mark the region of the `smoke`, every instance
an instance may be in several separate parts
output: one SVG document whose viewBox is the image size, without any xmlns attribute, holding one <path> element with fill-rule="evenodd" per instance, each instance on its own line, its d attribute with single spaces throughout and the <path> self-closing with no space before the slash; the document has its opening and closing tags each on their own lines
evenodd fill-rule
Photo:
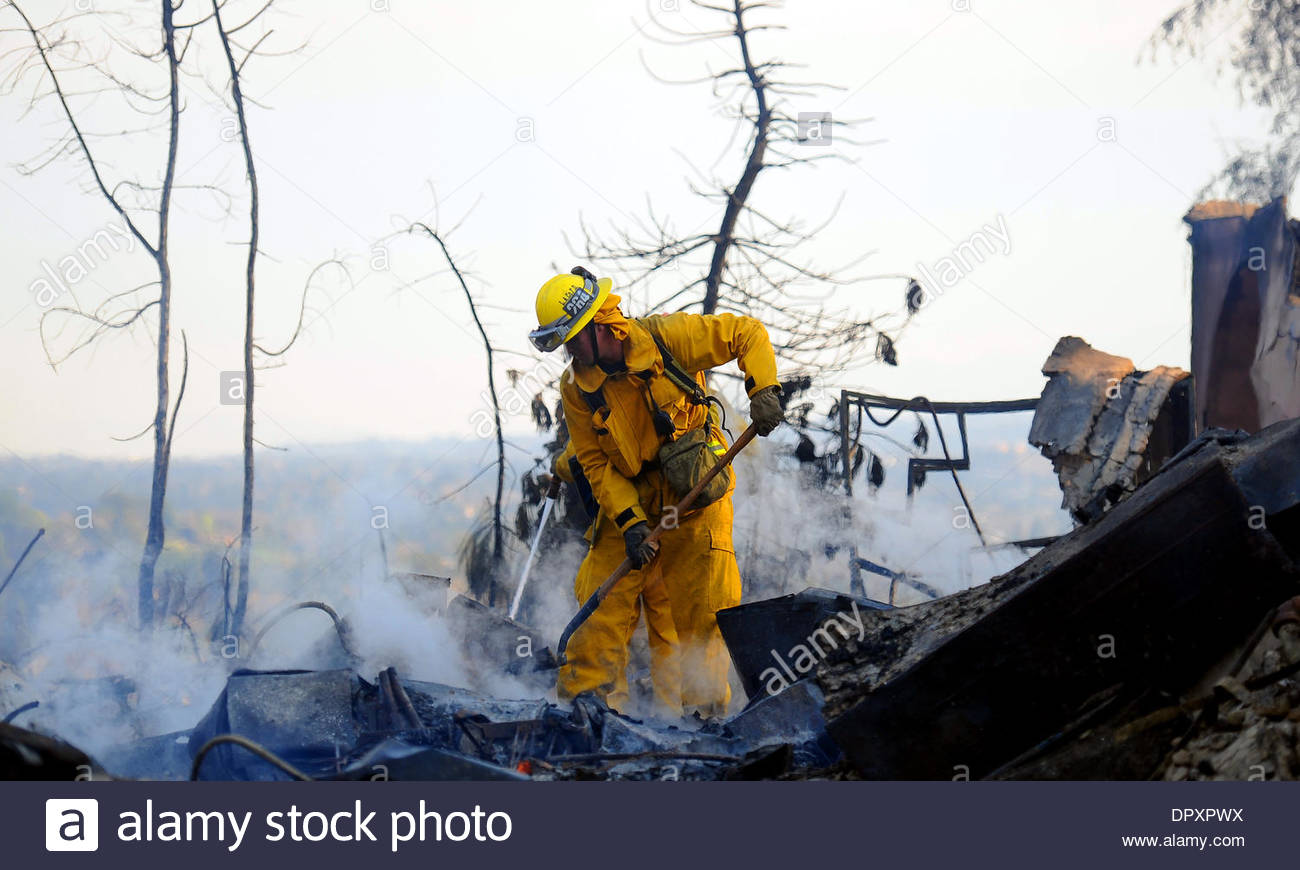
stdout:
<svg viewBox="0 0 1300 870">
<path fill-rule="evenodd" d="M 540 696 L 537 686 L 503 672 L 495 646 L 489 651 L 489 640 L 477 635 L 471 626 L 459 623 L 451 616 L 444 603 L 436 608 L 429 597 L 414 594 L 393 579 L 366 585 L 358 597 L 348 618 L 362 675 L 373 675 L 388 667 L 394 667 L 403 678 L 432 682 L 472 689 L 503 698 L 531 698 Z"/>
<path fill-rule="evenodd" d="M 56 558 L 46 560 L 39 575 L 25 577 L 28 586 L 48 594 L 28 592 L 23 609 L 27 618 L 10 640 L 23 640 L 23 649 L 9 660 L 16 683 L 0 696 L 6 712 L 29 701 L 38 701 L 40 706 L 19 716 L 15 723 L 56 736 L 94 755 L 120 743 L 192 727 L 221 689 L 228 673 L 227 663 L 204 650 L 203 640 L 181 622 L 171 621 L 150 632 L 140 632 L 128 615 L 134 612 L 134 584 L 114 582 L 114 578 L 133 577 L 134 566 L 113 556 L 87 566 Z M 46 584 L 37 588 L 32 580 Z"/>
<path fill-rule="evenodd" d="M 529 677 L 536 662 L 520 661 L 510 674 L 483 653 L 482 643 L 445 616 L 445 592 L 389 576 L 403 571 L 453 574 L 455 541 L 467 531 L 484 494 L 481 487 L 455 491 L 474 472 L 477 444 L 432 451 L 417 446 L 333 448 L 290 459 L 275 455 L 261 465 L 249 622 L 237 643 L 222 636 L 224 528 L 238 528 L 238 459 L 174 465 L 168 500 L 168 548 L 160 562 L 156 593 L 157 626 L 144 633 L 136 625 L 136 577 L 148 479 L 143 472 L 123 482 L 122 465 L 62 459 L 0 464 L 7 487 L 0 495 L 0 544 L 11 561 L 38 524 L 50 530 L 0 601 L 0 716 L 32 700 L 41 704 L 15 720 L 98 754 L 134 740 L 191 728 L 208 710 L 233 670 L 355 666 L 367 680 L 391 665 L 404 677 L 475 689 L 504 698 L 553 697 L 544 680 Z M 752 444 L 737 458 L 734 535 L 746 602 L 815 586 L 849 592 L 849 551 L 948 593 L 982 582 L 1024 560 L 1017 548 L 982 550 L 947 472 L 933 472 L 909 506 L 905 493 L 907 453 L 881 453 L 887 480 L 876 492 L 858 478 L 851 500 L 837 479 L 824 482 L 793 457 L 794 434 L 784 430 Z M 1059 533 L 1069 527 L 1049 464 L 1023 444 L 1028 419 L 994 424 L 970 422 L 972 468 L 960 473 L 976 514 L 990 541 Z M 578 533 L 556 526 L 532 570 L 519 620 L 552 645 L 577 608 L 572 585 L 587 546 Z M 282 608 L 303 600 L 324 600 L 346 621 L 357 662 L 347 659 L 331 621 L 317 609 L 295 612 L 269 628 L 256 651 L 247 646 Z M 499 587 L 512 594 L 530 542 L 512 540 Z M 863 574 L 869 597 L 886 600 L 890 583 L 876 574 Z M 544 644 L 519 644 L 519 657 L 542 656 Z M 897 603 L 921 600 L 922 594 L 900 586 Z M 387 543 L 387 567 L 378 548 L 381 533 Z"/>
<path fill-rule="evenodd" d="M 355 445 L 267 455 L 259 463 L 252 578 L 246 623 L 238 638 L 226 636 L 224 555 L 238 526 L 239 458 L 173 462 L 167 500 L 167 544 L 155 577 L 155 626 L 142 633 L 137 620 L 137 577 L 149 483 L 148 468 L 140 463 L 97 462 L 65 457 L 0 462 L 0 564 L 11 564 L 38 526 L 48 530 L 0 599 L 0 718 L 34 700 L 39 706 L 18 716 L 14 723 L 64 739 L 95 756 L 136 739 L 192 728 L 217 699 L 230 673 L 239 668 L 276 669 L 350 666 L 330 619 L 317 609 L 294 612 L 270 627 L 255 650 L 252 641 L 286 606 L 305 600 L 324 601 L 349 624 L 361 676 L 371 680 L 379 670 L 394 665 L 403 676 L 529 697 L 538 695 L 506 676 L 485 685 L 446 619 L 387 575 L 378 540 L 384 536 L 390 570 L 451 574 L 456 542 L 488 485 L 459 488 L 475 474 L 476 444 Z"/>
<path fill-rule="evenodd" d="M 1023 563 L 1027 553 L 1005 542 L 1064 533 L 1070 528 L 1069 516 L 1059 508 L 1060 494 L 1049 462 L 1026 444 L 1029 414 L 1015 414 L 1001 418 L 967 419 L 972 468 L 958 473 L 972 508 L 967 511 L 948 471 L 930 471 L 924 484 L 909 501 L 906 493 L 907 461 L 914 454 L 899 443 L 879 437 L 870 442 L 885 467 L 885 481 L 878 490 L 870 487 L 862 474 L 854 480 L 852 497 L 846 495 L 841 476 L 822 481 L 816 470 L 794 459 L 794 435 L 782 429 L 768 439 L 757 439 L 736 458 L 737 481 L 734 535 L 747 601 L 796 592 L 810 586 L 850 592 L 849 551 L 894 572 L 904 573 L 947 595 L 984 582 Z M 866 571 L 861 574 L 869 598 L 888 599 L 890 580 Z M 895 590 L 895 604 L 911 604 L 930 597 L 902 583 Z M 959 435 L 945 423 L 944 431 L 951 449 L 959 450 Z M 931 454 L 940 441 L 929 423 Z M 978 522 L 990 547 L 983 546 L 974 526 Z"/>
<path fill-rule="evenodd" d="M 348 659 L 332 620 L 317 609 L 300 610 L 279 618 L 279 606 L 264 615 L 240 638 L 209 640 L 201 628 L 193 630 L 171 617 L 149 632 L 140 631 L 130 616 L 134 602 L 134 564 L 115 559 L 95 566 L 97 582 L 73 595 L 49 594 L 26 612 L 24 652 L 13 657 L 0 685 L 0 711 L 6 713 L 33 699 L 41 706 L 18 717 L 16 724 L 58 737 L 97 757 L 113 754 L 113 749 L 140 739 L 192 728 L 216 700 L 231 673 L 238 668 L 269 670 L 355 667 L 362 677 L 373 680 L 382 669 L 394 666 L 403 678 L 442 683 L 511 698 L 539 697 L 538 687 L 493 668 L 481 667 L 473 637 L 395 580 L 377 578 L 355 583 L 332 595 L 332 604 L 346 625 L 346 640 L 356 659 Z M 274 586 L 282 592 L 297 584 L 283 576 Z M 255 649 L 251 644 L 263 625 L 269 628 Z M 47 580 L 60 559 L 42 565 Z"/>
<path fill-rule="evenodd" d="M 557 639 L 565 626 L 575 613 L 579 604 L 575 598 L 574 583 L 579 568 L 588 548 L 586 541 L 576 534 L 568 534 L 552 545 L 541 548 L 532 569 L 520 608 L 519 619 L 549 637 Z M 513 566 L 514 570 L 505 586 L 513 591 L 521 575 L 526 552 Z"/>
</svg>

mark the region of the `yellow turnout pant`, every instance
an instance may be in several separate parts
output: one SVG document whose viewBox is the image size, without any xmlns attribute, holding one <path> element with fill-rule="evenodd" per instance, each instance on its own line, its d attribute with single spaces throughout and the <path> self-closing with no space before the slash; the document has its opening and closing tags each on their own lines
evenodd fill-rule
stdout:
<svg viewBox="0 0 1300 870">
<path fill-rule="evenodd" d="M 557 695 L 568 700 L 585 691 L 593 691 L 616 709 L 627 702 L 626 673 L 629 645 L 644 604 L 652 659 L 652 677 L 658 706 L 674 712 L 719 717 L 725 715 L 730 696 L 728 681 L 728 654 L 715 620 L 716 611 L 740 604 L 741 580 L 732 542 L 733 499 L 730 491 L 721 500 L 686 515 L 660 539 L 660 553 L 645 569 L 632 571 L 613 587 L 606 599 L 572 637 L 567 650 L 568 663 L 558 671 Z M 577 601 L 582 604 L 614 571 L 626 556 L 623 537 L 612 523 L 600 520 L 593 532 L 593 541 L 574 582 Z M 661 476 L 653 472 L 637 484 L 652 525 L 657 522 L 666 500 Z"/>
</svg>

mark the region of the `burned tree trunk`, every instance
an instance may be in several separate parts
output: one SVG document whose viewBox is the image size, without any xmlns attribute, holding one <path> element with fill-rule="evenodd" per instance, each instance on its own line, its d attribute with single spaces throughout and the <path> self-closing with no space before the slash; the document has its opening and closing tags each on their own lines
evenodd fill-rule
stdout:
<svg viewBox="0 0 1300 870">
<path fill-rule="evenodd" d="M 825 373 L 862 359 L 872 346 L 889 349 L 876 352 L 877 358 L 896 365 L 893 339 L 915 310 L 865 316 L 835 289 L 872 280 L 908 281 L 906 275 L 849 275 L 863 257 L 840 268 L 820 268 L 800 254 L 799 249 L 834 219 L 835 210 L 818 226 L 808 227 L 800 217 L 776 218 L 754 202 L 755 184 L 767 170 L 805 167 L 823 159 L 849 159 L 839 145 L 862 145 L 845 134 L 858 122 L 795 110 L 794 106 L 831 88 L 823 83 L 791 81 L 788 62 L 753 55 L 751 37 L 761 31 L 780 29 L 780 24 L 756 23 L 754 16 L 770 11 L 776 4 L 743 0 L 715 4 L 693 0 L 695 6 L 723 19 L 715 29 L 681 32 L 659 21 L 653 21 L 668 36 L 663 41 L 680 46 L 710 40 L 739 54 L 735 66 L 711 72 L 698 81 L 709 81 L 726 117 L 736 120 L 736 141 L 744 140 L 743 161 L 736 176 L 726 179 L 695 170 L 704 183 L 690 182 L 691 193 L 721 205 L 722 217 L 709 231 L 683 233 L 649 207 L 648 214 L 606 239 L 583 224 L 582 257 L 628 275 L 621 286 L 630 305 L 632 291 L 656 277 L 668 281 L 668 270 L 686 272 L 645 300 L 650 311 L 698 311 L 705 314 L 734 313 L 756 317 L 767 325 L 778 359 Z"/>
<path fill-rule="evenodd" d="M 121 184 L 108 185 L 101 171 L 101 165 L 90 146 L 70 101 L 82 92 L 65 88 L 61 78 L 70 71 L 97 73 L 117 83 L 111 71 L 103 64 L 78 62 L 75 67 L 57 68 L 54 63 L 61 40 L 51 43 L 16 3 L 7 4 L 21 19 L 33 42 L 34 55 L 51 85 L 50 95 L 56 97 L 70 130 L 69 141 L 60 145 L 84 157 L 97 190 L 153 260 L 159 278 L 157 298 L 114 316 L 101 313 L 103 306 L 88 312 L 77 307 L 56 307 L 46 311 L 41 320 L 56 313 L 86 319 L 94 326 L 89 337 L 78 342 L 62 361 L 110 330 L 125 329 L 137 322 L 151 307 L 157 306 L 155 411 L 149 428 L 155 437 L 149 513 L 146 537 L 138 572 L 137 607 L 141 628 L 152 625 L 155 566 L 165 543 L 164 506 L 171 442 L 179 397 L 169 426 L 169 365 L 172 279 L 169 258 L 168 236 L 171 200 L 175 181 L 180 120 L 179 65 L 171 0 L 161 0 L 161 50 L 155 55 L 141 55 L 148 60 L 160 60 L 166 64 L 168 85 L 165 96 L 157 98 L 166 105 L 167 146 L 156 210 L 158 225 L 156 241 L 150 243 L 116 193 Z M 135 291 L 110 296 L 110 301 Z"/>
<path fill-rule="evenodd" d="M 254 360 L 254 326 L 255 272 L 259 232 L 259 196 L 256 168 L 252 151 L 240 78 L 241 64 L 237 65 L 231 47 L 229 35 L 223 24 L 218 0 L 213 0 L 213 15 L 230 72 L 230 87 L 237 118 L 250 194 L 249 245 L 246 262 L 245 327 L 243 346 L 244 378 L 244 415 L 242 431 L 243 469 L 240 544 L 236 603 L 229 630 L 231 634 L 239 635 L 246 612 L 250 581 L 250 567 L 252 544 L 252 521 L 254 486 L 254 399 L 255 383 Z"/>
<path fill-rule="evenodd" d="M 165 543 L 164 505 L 171 446 L 171 428 L 167 424 L 169 397 L 168 379 L 172 281 L 168 253 L 168 230 L 171 194 L 175 178 L 179 133 L 179 63 L 176 52 L 172 5 L 170 0 L 161 0 L 163 45 L 169 72 L 169 138 L 165 172 L 159 206 L 158 242 L 154 254 L 158 265 L 159 279 L 158 333 L 156 374 L 157 382 L 157 400 L 153 424 L 154 438 L 154 457 L 147 536 L 139 572 L 138 589 L 139 619 L 142 627 L 151 626 L 153 619 L 153 589 L 155 566 Z"/>
<path fill-rule="evenodd" d="M 747 30 L 743 18 L 744 6 L 739 0 L 735 0 L 733 8 L 736 24 L 735 34 L 740 46 L 744 73 L 755 98 L 756 113 L 753 119 L 754 131 L 744 169 L 738 183 L 727 194 L 727 204 L 719 230 L 714 242 L 714 248 L 705 284 L 702 313 L 714 314 L 718 307 L 720 288 L 729 250 L 735 244 L 736 226 L 758 175 L 766 166 L 764 161 L 772 117 L 767 100 L 766 84 L 755 66 L 750 54 Z"/>
</svg>

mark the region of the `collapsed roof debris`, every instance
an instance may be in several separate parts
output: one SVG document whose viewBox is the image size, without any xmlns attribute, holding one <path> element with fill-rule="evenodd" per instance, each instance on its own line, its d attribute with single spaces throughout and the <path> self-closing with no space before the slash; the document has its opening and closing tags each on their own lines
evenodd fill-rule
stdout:
<svg viewBox="0 0 1300 870">
<path fill-rule="evenodd" d="M 1188 372 L 1163 365 L 1146 372 L 1137 372 L 1131 360 L 1097 351 L 1079 337 L 1062 337 L 1041 370 L 1049 379 L 1036 409 L 1028 440 L 1052 461 L 1064 494 L 1063 505 L 1079 522 L 1089 521 L 1138 486 L 1193 437 L 1191 379 Z"/>
<path fill-rule="evenodd" d="M 1203 437 L 1102 518 L 1052 543 L 1018 568 L 986 586 L 901 611 L 871 612 L 865 641 L 850 641 L 829 656 L 816 675 L 827 696 L 828 729 L 861 776 L 904 779 L 987 777 L 1040 743 L 1064 744 L 1106 714 L 1138 718 L 1192 690 L 1221 659 L 1233 654 L 1271 608 L 1297 593 L 1300 567 L 1300 420 L 1278 424 L 1249 439 Z M 1105 758 L 1072 770 L 1075 776 L 1117 778 L 1150 775 L 1160 762 L 1167 734 L 1148 746 L 1107 744 Z"/>
</svg>

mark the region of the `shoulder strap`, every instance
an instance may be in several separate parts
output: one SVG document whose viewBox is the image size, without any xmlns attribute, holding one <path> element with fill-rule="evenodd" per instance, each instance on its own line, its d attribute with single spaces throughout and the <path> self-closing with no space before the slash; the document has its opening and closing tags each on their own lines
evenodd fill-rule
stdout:
<svg viewBox="0 0 1300 870">
<path fill-rule="evenodd" d="M 657 327 L 652 326 L 650 318 L 638 318 L 637 320 L 651 335 L 659 351 L 665 372 L 669 379 L 684 392 L 692 403 L 698 405 L 708 404 L 708 396 L 695 379 L 683 369 L 669 350 L 657 331 Z"/>
<path fill-rule="evenodd" d="M 596 390 L 590 392 L 579 389 L 579 393 L 593 414 L 596 413 L 606 406 L 606 404 L 602 389 L 598 387 Z"/>
<path fill-rule="evenodd" d="M 589 481 L 576 455 L 569 457 L 568 464 L 569 470 L 572 477 L 581 503 L 589 521 L 597 515 L 598 505 Z"/>
</svg>

